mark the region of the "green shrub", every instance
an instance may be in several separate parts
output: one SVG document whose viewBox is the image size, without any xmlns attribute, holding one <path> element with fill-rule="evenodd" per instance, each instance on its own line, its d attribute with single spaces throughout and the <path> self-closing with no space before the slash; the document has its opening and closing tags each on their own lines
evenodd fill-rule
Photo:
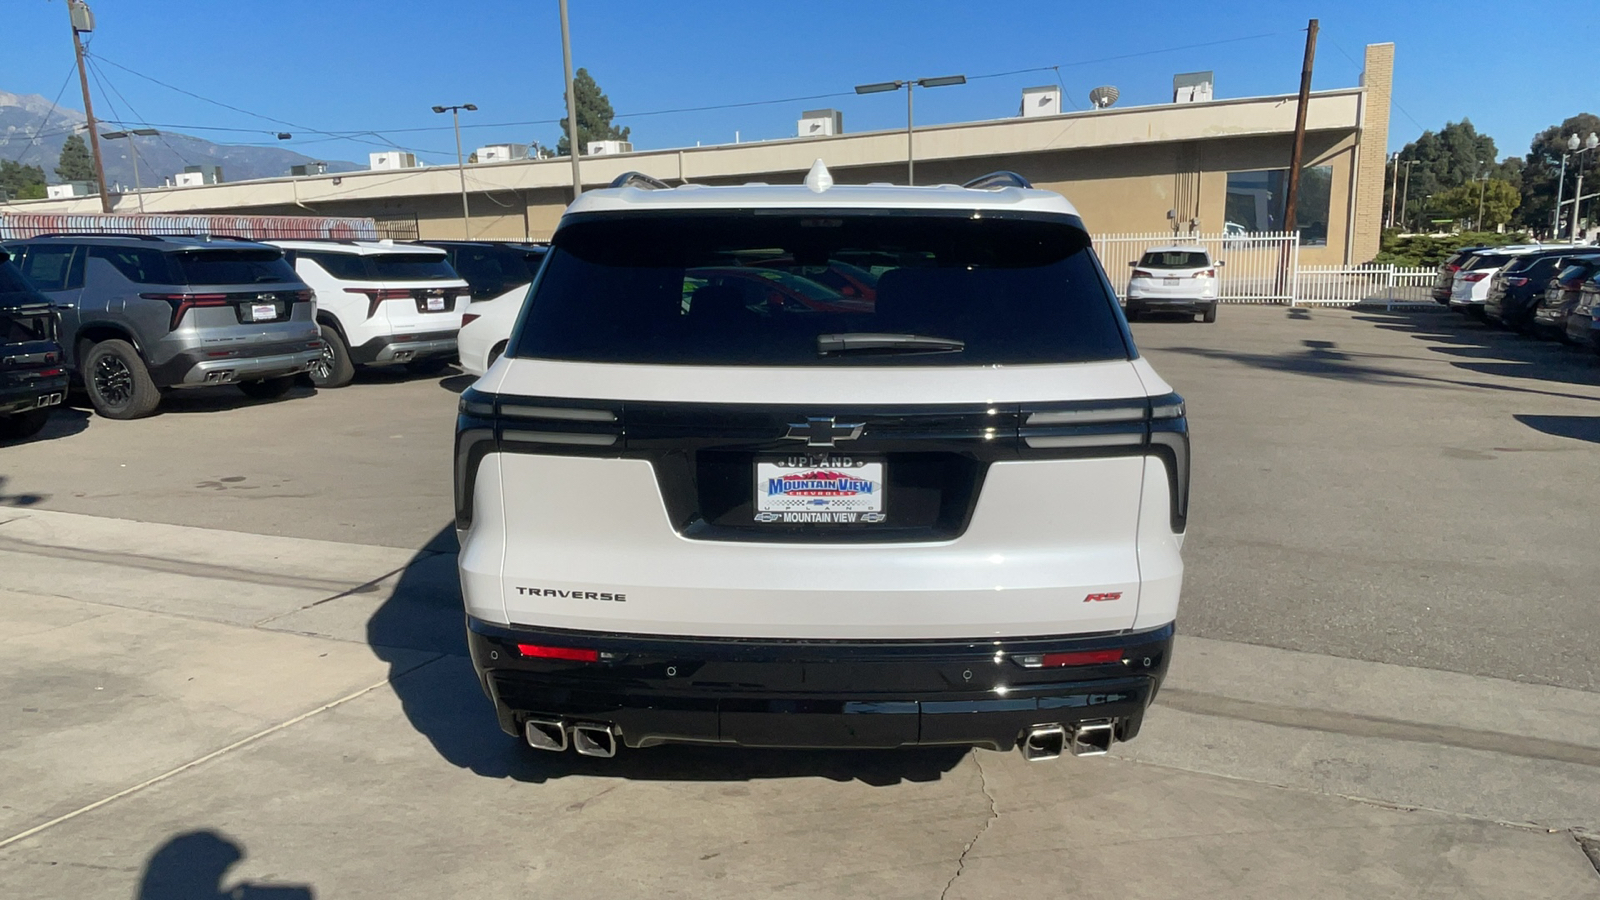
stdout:
<svg viewBox="0 0 1600 900">
<path fill-rule="evenodd" d="M 1466 232 L 1450 235 L 1402 235 L 1390 228 L 1383 233 L 1380 252 L 1372 260 L 1373 264 L 1407 267 L 1425 267 L 1436 266 L 1457 249 L 1467 246 L 1499 246 L 1527 242 L 1528 234 L 1520 232 Z"/>
</svg>

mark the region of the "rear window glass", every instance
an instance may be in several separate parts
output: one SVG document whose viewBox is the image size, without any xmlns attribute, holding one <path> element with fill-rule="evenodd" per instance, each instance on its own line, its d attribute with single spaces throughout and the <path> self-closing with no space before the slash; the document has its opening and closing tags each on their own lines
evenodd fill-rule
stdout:
<svg viewBox="0 0 1600 900">
<path fill-rule="evenodd" d="M 290 265 L 283 259 L 280 251 L 263 249 L 213 250 L 175 254 L 185 285 L 232 285 L 294 282 L 299 280 Z"/>
<path fill-rule="evenodd" d="M 386 281 L 421 281 L 442 280 L 459 281 L 460 277 L 443 253 L 435 255 L 431 254 L 385 254 L 366 257 L 377 280 Z"/>
<path fill-rule="evenodd" d="M 1129 358 L 1115 303 L 1080 225 L 1066 220 L 824 214 L 777 211 L 768 214 L 640 215 L 592 218 L 567 225 L 557 234 L 513 355 L 561 360 L 653 364 L 809 366 L 1038 364 Z M 844 291 L 852 276 L 872 291 Z"/>
<path fill-rule="evenodd" d="M 1483 254 L 1469 258 L 1461 268 L 1465 271 L 1498 267 L 1503 265 L 1514 257 L 1503 254 Z"/>
<path fill-rule="evenodd" d="M 470 285 L 474 300 L 501 294 L 514 287 L 532 282 L 545 252 L 508 247 L 463 247 L 456 252 L 454 268 Z"/>
<path fill-rule="evenodd" d="M 21 293 L 31 292 L 33 288 L 23 276 L 14 263 L 7 261 L 0 261 L 0 294 Z"/>
<path fill-rule="evenodd" d="M 1205 252 L 1175 251 L 1145 252 L 1139 263 L 1139 267 L 1157 269 L 1192 269 L 1209 267 L 1210 263 Z"/>
<path fill-rule="evenodd" d="M 0 303 L 0 344 L 55 340 L 54 317 L 48 313 L 37 312 L 37 306 L 28 314 L 23 314 L 15 307 L 8 309 Z"/>
<path fill-rule="evenodd" d="M 331 276 L 339 280 L 362 281 L 373 280 L 363 256 L 350 253 L 323 253 L 300 250 L 295 251 L 297 258 L 310 261 L 318 265 Z"/>
</svg>

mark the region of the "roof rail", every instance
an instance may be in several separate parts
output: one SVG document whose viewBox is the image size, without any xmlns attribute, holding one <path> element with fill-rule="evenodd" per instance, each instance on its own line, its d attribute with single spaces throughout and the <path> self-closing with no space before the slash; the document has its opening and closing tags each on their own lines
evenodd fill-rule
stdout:
<svg viewBox="0 0 1600 900">
<path fill-rule="evenodd" d="M 1002 170 L 981 176 L 963 184 L 962 188 L 981 190 L 998 190 L 1009 187 L 1030 189 L 1034 186 L 1026 178 L 1012 171 Z"/>
<path fill-rule="evenodd" d="M 633 187 L 651 190 L 657 190 L 670 189 L 670 186 L 660 180 L 636 171 L 630 171 L 619 176 L 610 183 L 609 188 Z"/>
<path fill-rule="evenodd" d="M 29 238 L 22 238 L 17 240 L 25 240 L 47 238 L 106 237 L 122 238 L 153 241 L 176 237 L 196 237 L 196 235 L 154 235 L 117 232 L 81 231 L 77 232 L 54 232 L 35 235 Z"/>
</svg>

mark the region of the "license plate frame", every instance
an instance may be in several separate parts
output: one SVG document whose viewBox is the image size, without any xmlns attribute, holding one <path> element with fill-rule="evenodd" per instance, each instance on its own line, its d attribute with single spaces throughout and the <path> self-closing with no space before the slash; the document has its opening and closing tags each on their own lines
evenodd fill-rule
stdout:
<svg viewBox="0 0 1600 900">
<path fill-rule="evenodd" d="M 246 321 L 254 323 L 276 321 L 279 317 L 278 307 L 276 303 L 251 303 L 246 305 Z"/>
<path fill-rule="evenodd" d="M 423 312 L 434 313 L 444 312 L 447 311 L 445 298 L 441 296 L 432 296 L 425 298 Z"/>
<path fill-rule="evenodd" d="M 1177 287 L 1180 283 L 1180 279 L 1176 277 L 1164 277 L 1162 281 L 1163 286 L 1172 287 Z"/>
<path fill-rule="evenodd" d="M 759 456 L 752 463 L 753 486 L 752 515 L 756 524 L 785 526 L 804 525 L 842 526 L 861 525 L 883 525 L 888 521 L 886 492 L 888 464 L 884 457 L 837 454 L 794 455 L 790 456 Z"/>
</svg>

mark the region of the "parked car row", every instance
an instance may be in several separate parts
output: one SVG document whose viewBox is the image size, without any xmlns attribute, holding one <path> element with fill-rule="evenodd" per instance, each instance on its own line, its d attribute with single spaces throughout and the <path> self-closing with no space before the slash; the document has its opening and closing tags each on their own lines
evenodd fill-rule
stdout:
<svg viewBox="0 0 1600 900">
<path fill-rule="evenodd" d="M 168 391 L 231 384 L 256 400 L 282 397 L 303 376 L 322 389 L 349 384 L 357 367 L 399 365 L 422 374 L 441 372 L 457 355 L 462 322 L 494 317 L 468 367 L 480 375 L 505 343 L 544 249 L 534 245 L 479 242 L 306 241 L 63 233 L 0 244 L 0 440 L 36 434 L 70 389 L 81 390 L 99 416 L 127 420 L 152 414 Z"/>
<path fill-rule="evenodd" d="M 1458 250 L 1440 266 L 1432 297 L 1456 311 L 1483 318 L 1491 324 L 1547 339 L 1560 340 L 1600 352 L 1595 321 L 1600 309 L 1600 245 L 1523 245 L 1497 248 L 1471 247 Z"/>
</svg>

